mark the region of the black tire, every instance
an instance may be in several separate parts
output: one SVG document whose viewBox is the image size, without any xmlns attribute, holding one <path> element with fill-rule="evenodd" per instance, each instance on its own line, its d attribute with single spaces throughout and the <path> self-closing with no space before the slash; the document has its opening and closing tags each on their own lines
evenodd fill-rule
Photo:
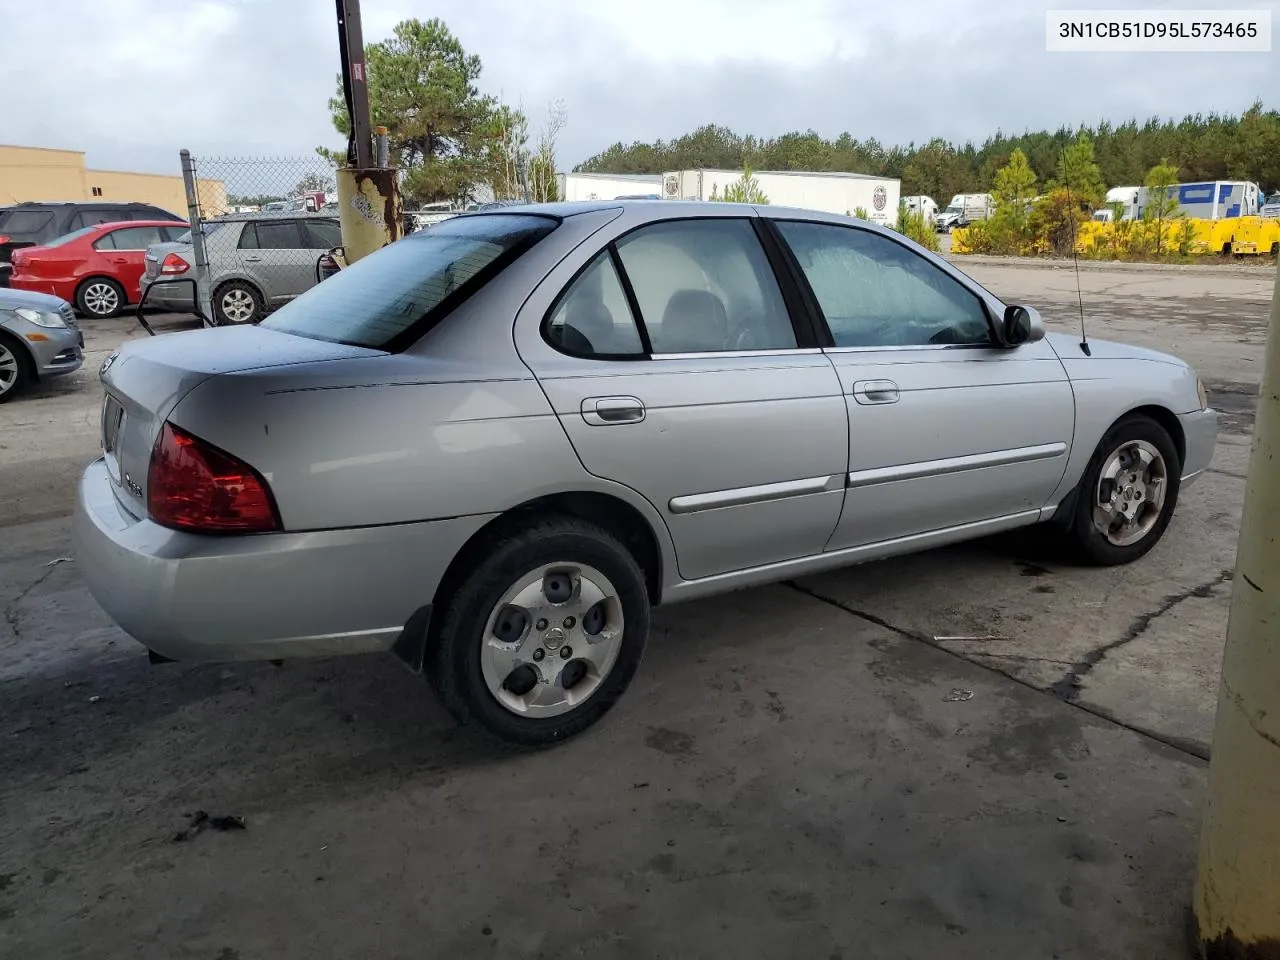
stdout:
<svg viewBox="0 0 1280 960">
<path fill-rule="evenodd" d="M 262 295 L 253 285 L 244 281 L 235 280 L 224 284 L 216 288 L 212 301 L 215 322 L 219 325 L 247 325 L 259 322 L 265 314 L 265 305 Z M 247 315 L 235 308 L 232 304 L 239 304 L 251 310 Z"/>
<path fill-rule="evenodd" d="M 493 737 L 522 746 L 541 746 L 565 740 L 592 726 L 612 707 L 628 687 L 640 663 L 647 640 L 650 609 L 644 574 L 628 550 L 608 531 L 575 517 L 553 517 L 529 523 L 492 542 L 448 598 L 441 599 L 428 639 L 425 670 L 433 688 L 453 717 L 461 723 L 475 723 Z M 618 657 L 596 691 L 576 707 L 556 716 L 533 718 L 520 716 L 501 704 L 485 682 L 481 660 L 488 618 L 505 591 L 516 581 L 541 565 L 574 562 L 590 565 L 610 579 L 618 594 L 624 625 Z"/>
<path fill-rule="evenodd" d="M 119 315 L 128 304 L 127 297 L 123 288 L 118 282 L 107 277 L 91 277 L 80 283 L 75 295 L 76 308 L 82 316 L 95 319 L 108 319 Z"/>
<path fill-rule="evenodd" d="M 1175 510 L 1180 487 L 1181 463 L 1176 446 L 1165 429 L 1158 423 L 1145 415 L 1130 414 L 1117 421 L 1107 432 L 1099 443 L 1082 476 L 1067 531 L 1069 544 L 1078 559 L 1091 565 L 1110 566 L 1131 563 L 1146 554 L 1162 537 Z M 1110 455 L 1122 445 L 1131 441 L 1146 441 L 1158 450 L 1165 461 L 1167 489 L 1161 511 L 1151 529 L 1140 539 L 1133 543 L 1121 546 L 1111 542 L 1093 523 L 1093 511 L 1102 470 Z"/>
<path fill-rule="evenodd" d="M 8 402 L 24 391 L 34 378 L 34 372 L 31 358 L 26 349 L 19 341 L 0 330 L 0 403 Z"/>
</svg>

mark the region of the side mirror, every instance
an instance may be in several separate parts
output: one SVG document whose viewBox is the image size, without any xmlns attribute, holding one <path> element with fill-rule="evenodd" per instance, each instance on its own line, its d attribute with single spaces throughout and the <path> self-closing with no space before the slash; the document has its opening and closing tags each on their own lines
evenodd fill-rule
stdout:
<svg viewBox="0 0 1280 960">
<path fill-rule="evenodd" d="M 1002 338 L 1005 345 L 1011 347 L 1040 340 L 1044 337 L 1045 332 L 1042 319 L 1034 308 L 1018 305 L 1012 305 L 1006 308 L 1002 325 Z"/>
</svg>

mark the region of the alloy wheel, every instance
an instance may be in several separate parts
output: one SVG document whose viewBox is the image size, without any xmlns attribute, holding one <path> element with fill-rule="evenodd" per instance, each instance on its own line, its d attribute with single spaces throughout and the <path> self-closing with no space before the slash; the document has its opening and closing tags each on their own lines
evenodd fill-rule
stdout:
<svg viewBox="0 0 1280 960">
<path fill-rule="evenodd" d="M 117 312 L 120 306 L 120 299 L 117 290 L 110 284 L 103 282 L 93 282 L 85 290 L 82 298 L 84 306 L 88 312 L 98 317 L 109 316 Z"/>
<path fill-rule="evenodd" d="M 0 341 L 0 395 L 6 394 L 16 386 L 19 374 L 19 360 L 10 347 Z"/>
<path fill-rule="evenodd" d="M 220 302 L 223 314 L 234 323 L 242 323 L 251 319 L 256 311 L 256 304 L 251 294 L 241 288 L 233 288 L 222 295 Z"/>
</svg>

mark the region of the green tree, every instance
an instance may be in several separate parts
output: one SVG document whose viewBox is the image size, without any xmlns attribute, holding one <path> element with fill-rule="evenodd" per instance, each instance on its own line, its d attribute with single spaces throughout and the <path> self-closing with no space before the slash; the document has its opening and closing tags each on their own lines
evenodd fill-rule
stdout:
<svg viewBox="0 0 1280 960">
<path fill-rule="evenodd" d="M 1170 163 L 1166 159 L 1152 168 L 1145 177 L 1146 198 L 1142 217 L 1154 228 L 1154 243 L 1156 256 L 1160 256 L 1164 251 L 1164 228 L 1167 221 L 1174 217 L 1178 209 L 1178 200 L 1176 192 L 1172 189 L 1178 182 L 1178 168 Z"/>
<path fill-rule="evenodd" d="M 1101 205 L 1105 197 L 1106 188 L 1100 169 L 1095 158 L 1093 139 L 1082 131 L 1073 142 L 1065 146 L 1058 158 L 1056 179 L 1049 187 L 1061 187 L 1069 191 L 1072 197 L 1092 209 Z"/>
<path fill-rule="evenodd" d="M 301 177 L 291 192 L 291 196 L 296 196 L 307 193 L 322 192 L 332 195 L 336 190 L 336 183 L 332 175 L 324 173 L 312 172 Z"/>
<path fill-rule="evenodd" d="M 440 19 L 410 19 L 397 23 L 390 38 L 365 46 L 366 68 L 372 124 L 388 127 L 392 161 L 402 172 L 402 190 L 407 199 L 420 202 L 473 200 L 478 185 L 493 181 L 497 165 L 503 157 L 504 135 L 511 119 L 511 111 L 503 111 L 495 98 L 480 93 L 476 84 L 482 70 L 479 56 L 469 55 Z M 328 102 L 336 131 L 347 136 L 351 126 L 338 77 L 338 94 Z M 339 152 L 320 149 L 331 160 Z"/>
<path fill-rule="evenodd" d="M 714 201 L 763 205 L 769 204 L 769 199 L 762 191 L 750 167 L 744 166 L 742 174 L 739 180 L 726 186 L 721 194 L 715 186 L 709 199 Z"/>
</svg>

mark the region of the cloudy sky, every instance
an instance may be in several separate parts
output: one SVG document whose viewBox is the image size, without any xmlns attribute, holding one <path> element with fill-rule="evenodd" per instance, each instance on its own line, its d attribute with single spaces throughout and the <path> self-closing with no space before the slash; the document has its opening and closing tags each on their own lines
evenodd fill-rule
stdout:
<svg viewBox="0 0 1280 960">
<path fill-rule="evenodd" d="M 1044 7 L 1132 8 L 1193 7 L 1196 3 L 992 0 L 790 0 L 786 8 L 775 0 L 685 0 L 671 4 L 627 0 L 363 0 L 365 40 L 381 40 L 400 18 L 439 16 L 484 64 L 482 88 L 523 104 L 536 120 L 552 98 L 564 98 L 570 119 L 561 141 L 562 166 L 570 166 L 614 142 L 670 138 L 709 121 L 764 136 L 809 127 L 829 136 L 844 131 L 888 143 L 942 137 L 979 140 L 997 128 L 1012 131 L 1088 121 L 1243 109 L 1257 97 L 1280 107 L 1280 54 L 1049 54 L 1045 49 Z M 338 59 L 333 0 L 0 0 L 0 142 L 85 149 L 90 167 L 176 173 L 176 152 L 185 145 L 196 154 L 309 156 L 317 144 L 338 146 L 325 105 L 334 88 Z M 1201 0 L 1199 7 L 1269 8 L 1257 0 Z"/>
</svg>

